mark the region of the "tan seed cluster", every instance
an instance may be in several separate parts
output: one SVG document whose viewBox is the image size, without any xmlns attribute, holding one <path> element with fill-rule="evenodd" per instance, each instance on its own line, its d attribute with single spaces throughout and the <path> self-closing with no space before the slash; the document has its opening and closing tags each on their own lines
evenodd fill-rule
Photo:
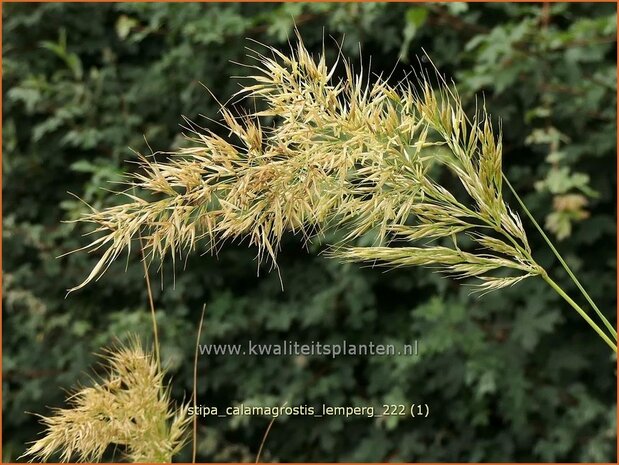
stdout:
<svg viewBox="0 0 619 465">
<path fill-rule="evenodd" d="M 331 247 L 330 255 L 356 261 L 371 261 L 389 266 L 432 265 L 457 276 L 480 278 L 483 291 L 501 288 L 542 272 L 533 259 L 520 219 L 505 203 L 502 196 L 501 142 L 483 109 L 471 120 L 465 115 L 458 93 L 445 84 L 434 90 L 426 77 L 392 86 L 379 77 L 372 84 L 362 70 L 356 74 L 351 64 L 343 59 L 328 68 L 324 54 L 313 58 L 300 41 L 288 56 L 270 47 L 267 54 L 256 54 L 256 73 L 238 95 L 258 100 L 259 112 L 239 118 L 222 107 L 223 123 L 230 133 L 226 139 L 203 129 L 191 131 L 189 147 L 167 155 L 164 161 L 142 158 L 143 170 L 129 181 L 128 203 L 85 214 L 81 221 L 94 223 L 100 236 L 85 248 L 104 251 L 98 263 L 78 289 L 99 276 L 138 237 L 143 237 L 149 259 L 178 258 L 195 250 L 198 242 L 215 252 L 224 241 L 246 239 L 258 249 L 258 257 L 269 257 L 274 264 L 282 236 L 288 231 L 301 234 L 307 241 L 330 229 L 345 231 L 344 239 Z M 461 201 L 432 177 L 438 164 L 449 170 L 459 179 L 469 198 Z M 379 247 L 350 247 L 355 238 L 375 230 Z M 457 236 L 468 233 L 478 248 L 465 252 L 458 249 Z M 515 271 L 508 277 L 491 274 L 501 267 Z M 264 118 L 272 118 L 276 122 L 266 127 Z M 436 241 L 446 239 L 450 245 L 436 245 Z M 412 246 L 396 247 L 402 241 L 410 242 Z"/>
<path fill-rule="evenodd" d="M 122 449 L 130 462 L 169 463 L 185 443 L 187 427 L 190 419 L 187 413 L 187 406 L 176 408 L 172 406 L 169 390 L 164 384 L 164 374 L 159 370 L 151 354 L 145 352 L 135 338 L 130 344 L 113 349 L 104 354 L 108 372 L 107 376 L 92 386 L 79 389 L 68 400 L 71 408 L 57 408 L 50 417 L 41 416 L 41 422 L 46 428 L 43 437 L 32 443 L 24 455 L 34 460 L 46 461 L 57 452 L 62 462 L 100 462 L 105 451 L 111 446 Z"/>
</svg>

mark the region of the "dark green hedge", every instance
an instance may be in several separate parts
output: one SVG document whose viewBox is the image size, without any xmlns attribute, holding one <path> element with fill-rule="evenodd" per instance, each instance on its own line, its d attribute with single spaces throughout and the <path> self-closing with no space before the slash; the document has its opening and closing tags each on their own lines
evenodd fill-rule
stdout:
<svg viewBox="0 0 619 465">
<path fill-rule="evenodd" d="M 295 20 L 308 47 L 318 50 L 323 39 L 331 56 L 345 35 L 344 53 L 355 59 L 371 60 L 374 71 L 389 73 L 400 57 L 393 79 L 404 76 L 410 66 L 426 66 L 422 46 L 441 71 L 454 78 L 470 109 L 483 98 L 490 112 L 503 120 L 506 172 L 606 314 L 615 321 L 616 293 L 616 103 L 616 7 L 610 4 L 5 4 L 3 8 L 3 279 L 3 460 L 15 460 L 41 429 L 30 412 L 40 413 L 63 402 L 63 390 L 86 378 L 100 348 L 129 331 L 151 337 L 143 273 L 136 255 L 116 265 L 98 282 L 65 299 L 65 290 L 81 281 L 98 257 L 79 254 L 56 258 L 85 244 L 83 227 L 61 221 L 76 218 L 85 207 L 66 192 L 73 192 L 97 207 L 115 201 L 106 188 L 130 168 L 136 151 L 167 150 L 180 144 L 182 115 L 215 129 L 202 115 L 214 117 L 218 106 L 201 84 L 225 101 L 239 86 L 230 75 L 243 75 L 247 38 L 285 47 Z M 165 360 L 179 401 L 191 392 L 193 347 L 202 303 L 208 303 L 203 341 L 229 343 L 252 341 L 396 342 L 420 341 L 420 357 L 262 358 L 214 356 L 200 359 L 199 402 L 220 407 L 239 403 L 356 405 L 425 402 L 433 409 L 428 419 L 280 418 L 272 427 L 263 460 L 293 461 L 616 461 L 615 359 L 583 321 L 540 280 L 528 280 L 512 288 L 478 298 L 467 289 L 424 268 L 386 272 L 333 262 L 319 256 L 319 245 L 305 252 L 299 239 L 290 236 L 281 255 L 282 293 L 276 272 L 256 275 L 255 250 L 228 245 L 217 258 L 194 255 L 172 283 L 172 270 L 165 269 L 165 290 L 155 294 Z M 203 461 L 253 460 L 269 418 L 201 420 L 199 458 Z M 527 224 L 535 255 L 575 297 L 577 292 L 535 231 Z"/>
</svg>

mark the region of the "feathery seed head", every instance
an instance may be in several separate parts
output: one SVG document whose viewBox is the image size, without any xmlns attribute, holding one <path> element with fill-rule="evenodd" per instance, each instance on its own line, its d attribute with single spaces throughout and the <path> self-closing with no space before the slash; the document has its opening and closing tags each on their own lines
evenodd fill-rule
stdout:
<svg viewBox="0 0 619 465">
<path fill-rule="evenodd" d="M 92 251 L 104 250 L 99 262 L 78 289 L 99 276 L 136 237 L 143 237 L 150 260 L 189 253 L 202 241 L 212 252 L 227 239 L 245 239 L 258 248 L 259 257 L 268 257 L 275 263 L 281 238 L 288 230 L 302 235 L 308 240 L 329 228 L 345 230 L 345 238 L 330 254 L 347 260 L 372 260 L 388 265 L 435 265 L 459 276 L 482 278 L 482 289 L 495 289 L 540 272 L 532 257 L 520 219 L 505 203 L 502 196 L 501 145 L 483 108 L 471 121 L 464 112 L 459 95 L 444 82 L 435 90 L 424 76 L 415 88 L 410 82 L 393 87 L 379 77 L 373 84 L 362 72 L 355 73 L 351 64 L 341 59 L 344 78 L 335 78 L 338 62 L 329 69 L 324 54 L 314 59 L 299 38 L 296 50 L 288 56 L 270 47 L 270 55 L 255 53 L 257 75 L 251 77 L 251 83 L 239 91 L 239 97 L 261 99 L 264 109 L 241 119 L 222 107 L 223 123 L 236 144 L 209 131 L 191 128 L 191 146 L 167 155 L 166 161 L 141 158 L 143 170 L 129 182 L 138 193 L 125 192 L 127 204 L 88 213 L 80 220 L 93 223 L 101 236 L 85 248 Z M 431 168 L 439 164 L 457 176 L 469 198 L 462 201 L 430 176 Z M 415 247 L 348 247 L 351 241 L 370 230 L 377 231 L 380 244 L 388 245 L 397 239 L 415 243 Z M 470 233 L 481 249 L 464 253 L 458 248 L 457 235 Z M 500 267 L 519 273 L 514 279 L 487 274 Z M 263 117 L 276 117 L 277 124 L 266 127 L 260 122 Z M 439 240 L 452 245 L 437 246 L 427 242 Z"/>
<path fill-rule="evenodd" d="M 68 398 L 71 408 L 57 408 L 50 417 L 41 416 L 41 422 L 46 428 L 43 437 L 33 443 L 23 456 L 46 461 L 57 452 L 61 461 L 99 462 L 110 445 L 121 446 L 131 462 L 150 462 L 161 463 L 170 462 L 172 457 L 183 446 L 189 419 L 186 405 L 176 409 L 171 405 L 170 394 L 163 380 L 164 374 L 159 370 L 151 354 L 145 352 L 136 338 L 128 345 L 115 348 L 106 352 L 104 356 L 107 363 L 107 376 L 90 387 L 81 388 Z"/>
</svg>

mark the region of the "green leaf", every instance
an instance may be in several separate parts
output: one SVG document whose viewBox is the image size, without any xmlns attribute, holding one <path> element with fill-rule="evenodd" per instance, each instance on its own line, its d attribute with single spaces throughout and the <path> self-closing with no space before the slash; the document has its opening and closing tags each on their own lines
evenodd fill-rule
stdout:
<svg viewBox="0 0 619 465">
<path fill-rule="evenodd" d="M 135 27 L 139 25 L 139 22 L 134 18 L 130 17 L 126 15 L 122 15 L 118 17 L 115 26 L 117 35 L 121 39 L 126 39 L 130 33 Z"/>
<path fill-rule="evenodd" d="M 425 22 L 428 16 L 428 10 L 423 7 L 412 7 L 407 10 L 405 18 L 406 18 L 405 27 L 403 33 L 403 40 L 399 56 L 404 61 L 408 61 L 408 53 L 411 42 L 414 39 L 418 32 Z"/>
</svg>

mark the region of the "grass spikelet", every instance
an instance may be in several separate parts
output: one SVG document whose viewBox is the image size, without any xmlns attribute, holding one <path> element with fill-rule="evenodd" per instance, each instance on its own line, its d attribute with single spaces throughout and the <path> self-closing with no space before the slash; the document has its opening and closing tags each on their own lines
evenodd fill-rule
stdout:
<svg viewBox="0 0 619 465">
<path fill-rule="evenodd" d="M 44 436 L 31 444 L 24 455 L 34 460 L 46 461 L 57 453 L 60 461 L 99 462 L 110 446 L 120 447 L 130 462 L 168 463 L 184 444 L 188 423 L 187 406 L 173 408 L 168 388 L 164 384 L 164 374 L 158 370 L 152 355 L 144 351 L 136 338 L 128 344 L 106 351 L 103 356 L 106 362 L 107 375 L 93 386 L 81 388 L 68 398 L 69 408 L 57 408 L 50 417 L 41 416 L 41 422 L 45 427 Z"/>
</svg>

